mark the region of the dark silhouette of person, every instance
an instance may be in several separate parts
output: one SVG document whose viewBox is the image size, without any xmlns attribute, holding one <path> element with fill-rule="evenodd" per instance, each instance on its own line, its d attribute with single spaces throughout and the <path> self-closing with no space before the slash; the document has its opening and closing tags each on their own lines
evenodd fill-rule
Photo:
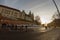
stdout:
<svg viewBox="0 0 60 40">
<path fill-rule="evenodd" d="M 26 30 L 27 33 L 27 26 L 25 26 Z"/>
</svg>

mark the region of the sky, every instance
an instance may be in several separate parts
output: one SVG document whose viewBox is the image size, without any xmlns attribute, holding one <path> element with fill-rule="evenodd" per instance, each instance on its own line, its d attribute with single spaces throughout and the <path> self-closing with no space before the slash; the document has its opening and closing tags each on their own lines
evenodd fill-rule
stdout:
<svg viewBox="0 0 60 40">
<path fill-rule="evenodd" d="M 35 16 L 40 16 L 41 21 L 44 21 L 44 23 L 48 23 L 53 19 L 51 19 L 53 14 L 58 11 L 56 11 L 56 8 L 53 2 L 51 1 L 53 0 L 0 0 L 0 4 L 8 6 L 14 8 L 21 10 L 25 10 L 27 14 L 29 11 L 33 11 L 31 12 L 34 13 Z M 58 7 L 60 11 L 60 0 L 55 0 L 55 1 L 58 6 Z"/>
</svg>

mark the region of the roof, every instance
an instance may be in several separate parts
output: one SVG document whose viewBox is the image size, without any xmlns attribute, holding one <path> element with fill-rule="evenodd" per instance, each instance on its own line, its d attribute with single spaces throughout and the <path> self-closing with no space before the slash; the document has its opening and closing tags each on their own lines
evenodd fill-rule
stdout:
<svg viewBox="0 0 60 40">
<path fill-rule="evenodd" d="M 10 7 L 4 5 L 0 5 L 0 7 L 4 7 L 10 9 L 15 10 L 20 12 L 20 10 Z M 32 15 L 29 15 L 25 13 L 25 15 L 30 17 Z"/>
<path fill-rule="evenodd" d="M 15 10 L 20 12 L 20 10 L 10 7 L 4 5 L 0 5 L 0 7 L 4 7 L 10 9 Z"/>
</svg>

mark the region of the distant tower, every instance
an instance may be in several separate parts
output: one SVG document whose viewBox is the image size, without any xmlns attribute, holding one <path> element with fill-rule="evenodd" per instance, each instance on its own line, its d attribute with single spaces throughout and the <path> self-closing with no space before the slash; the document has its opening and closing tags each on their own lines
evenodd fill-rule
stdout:
<svg viewBox="0 0 60 40">
<path fill-rule="evenodd" d="M 60 13 L 56 3 L 54 0 L 52 0 L 55 5 L 56 8 L 59 15 L 60 17 Z"/>
</svg>

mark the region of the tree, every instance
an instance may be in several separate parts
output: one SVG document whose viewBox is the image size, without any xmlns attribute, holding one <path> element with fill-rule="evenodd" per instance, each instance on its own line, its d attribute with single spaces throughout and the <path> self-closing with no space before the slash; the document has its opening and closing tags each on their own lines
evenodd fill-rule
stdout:
<svg viewBox="0 0 60 40">
<path fill-rule="evenodd" d="M 32 19 L 34 22 L 34 14 L 30 11 L 29 10 L 29 15 Z"/>
<path fill-rule="evenodd" d="M 26 14 L 24 9 L 22 12 L 22 13 Z"/>
<path fill-rule="evenodd" d="M 31 15 L 31 11 L 30 10 L 29 15 Z"/>
<path fill-rule="evenodd" d="M 52 20 L 59 19 L 60 19 L 60 17 L 58 13 L 57 12 L 52 16 Z"/>
<path fill-rule="evenodd" d="M 53 26 L 58 27 L 56 26 L 60 26 L 60 18 L 59 14 L 55 13 L 52 17 L 53 20 L 51 24 L 53 24 Z"/>
<path fill-rule="evenodd" d="M 38 15 L 37 17 L 36 15 L 35 20 L 39 22 L 40 21 L 40 17 Z"/>
<path fill-rule="evenodd" d="M 38 16 L 36 16 L 35 19 L 36 24 L 40 25 L 41 24 L 40 17 Z"/>
</svg>

